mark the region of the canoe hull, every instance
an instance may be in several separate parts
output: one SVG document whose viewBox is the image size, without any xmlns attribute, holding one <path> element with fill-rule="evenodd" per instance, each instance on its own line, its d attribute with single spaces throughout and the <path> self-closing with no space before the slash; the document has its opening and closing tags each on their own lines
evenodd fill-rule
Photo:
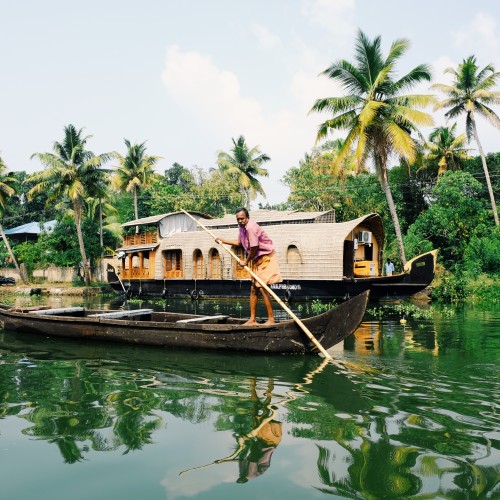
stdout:
<svg viewBox="0 0 500 500">
<path fill-rule="evenodd" d="M 114 319 L 91 317 L 97 311 L 86 311 L 80 315 L 47 315 L 11 310 L 3 306 L 0 310 L 0 319 L 5 330 L 31 333 L 46 336 L 65 337 L 83 340 L 94 340 L 173 348 L 203 349 L 207 350 L 296 354 L 317 353 L 318 349 L 298 324 L 293 321 L 286 321 L 270 326 L 242 326 L 243 320 L 231 319 L 194 323 L 178 323 L 179 319 L 183 319 L 193 316 L 189 315 L 166 313 L 154 313 L 133 319 Z M 314 317 L 303 319 L 303 323 L 326 350 L 342 341 L 354 332 L 362 321 L 368 300 L 368 293 L 364 293 L 340 305 L 336 308 Z"/>
</svg>

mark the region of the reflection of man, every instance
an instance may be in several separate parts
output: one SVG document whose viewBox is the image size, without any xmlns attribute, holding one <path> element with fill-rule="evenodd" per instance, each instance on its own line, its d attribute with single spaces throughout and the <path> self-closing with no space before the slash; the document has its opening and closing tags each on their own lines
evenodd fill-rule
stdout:
<svg viewBox="0 0 500 500">
<path fill-rule="evenodd" d="M 282 423 L 272 420 L 265 423 L 260 429 L 256 436 L 247 442 L 245 447 L 239 457 L 239 474 L 238 483 L 242 483 L 259 476 L 265 472 L 270 466 L 272 454 L 281 440 L 282 434 Z"/>
<path fill-rule="evenodd" d="M 237 482 L 243 483 L 262 474 L 270 467 L 271 457 L 275 449 L 281 441 L 282 435 L 282 423 L 273 419 L 274 412 L 270 407 L 274 385 L 272 378 L 268 382 L 268 387 L 266 391 L 264 400 L 260 400 L 257 394 L 256 387 L 256 379 L 252 378 L 250 382 L 251 400 L 253 403 L 251 414 L 252 418 L 251 426 L 252 430 L 242 435 L 238 438 L 239 450 L 238 456 L 239 466 L 239 477 Z"/>
</svg>

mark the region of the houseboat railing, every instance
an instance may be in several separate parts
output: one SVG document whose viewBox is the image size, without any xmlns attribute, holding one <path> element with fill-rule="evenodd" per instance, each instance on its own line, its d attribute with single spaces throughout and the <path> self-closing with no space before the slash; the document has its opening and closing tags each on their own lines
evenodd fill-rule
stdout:
<svg viewBox="0 0 500 500">
<path fill-rule="evenodd" d="M 158 239 L 158 235 L 156 231 L 145 231 L 147 232 L 136 234 L 126 235 L 124 239 L 124 246 L 141 245 L 157 243 Z"/>
</svg>

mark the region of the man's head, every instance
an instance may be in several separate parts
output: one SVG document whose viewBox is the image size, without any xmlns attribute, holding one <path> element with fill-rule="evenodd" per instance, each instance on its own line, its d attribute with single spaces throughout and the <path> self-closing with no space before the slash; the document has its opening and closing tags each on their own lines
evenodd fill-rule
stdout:
<svg viewBox="0 0 500 500">
<path fill-rule="evenodd" d="M 247 209 L 245 208 L 238 208 L 235 213 L 237 222 L 240 227 L 245 227 L 249 219 L 249 213 Z"/>
</svg>

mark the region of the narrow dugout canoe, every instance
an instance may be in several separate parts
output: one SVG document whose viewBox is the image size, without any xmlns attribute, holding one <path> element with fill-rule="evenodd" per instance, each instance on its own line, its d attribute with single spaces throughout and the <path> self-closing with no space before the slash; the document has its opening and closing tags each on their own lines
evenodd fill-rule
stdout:
<svg viewBox="0 0 500 500">
<path fill-rule="evenodd" d="M 83 340 L 94 340 L 175 348 L 270 353 L 318 353 L 318 349 L 310 340 L 298 324 L 291 320 L 268 326 L 243 326 L 244 320 L 221 315 L 215 316 L 200 316 L 176 313 L 156 312 L 150 309 L 126 311 L 105 311 L 87 310 L 82 307 L 59 309 L 35 309 L 31 308 L 17 309 L 0 304 L 0 320 L 5 330 L 38 334 L 45 336 L 66 337 Z M 301 320 L 322 346 L 327 349 L 342 341 L 354 332 L 362 321 L 367 305 L 369 292 L 365 292 L 322 314 Z"/>
</svg>

